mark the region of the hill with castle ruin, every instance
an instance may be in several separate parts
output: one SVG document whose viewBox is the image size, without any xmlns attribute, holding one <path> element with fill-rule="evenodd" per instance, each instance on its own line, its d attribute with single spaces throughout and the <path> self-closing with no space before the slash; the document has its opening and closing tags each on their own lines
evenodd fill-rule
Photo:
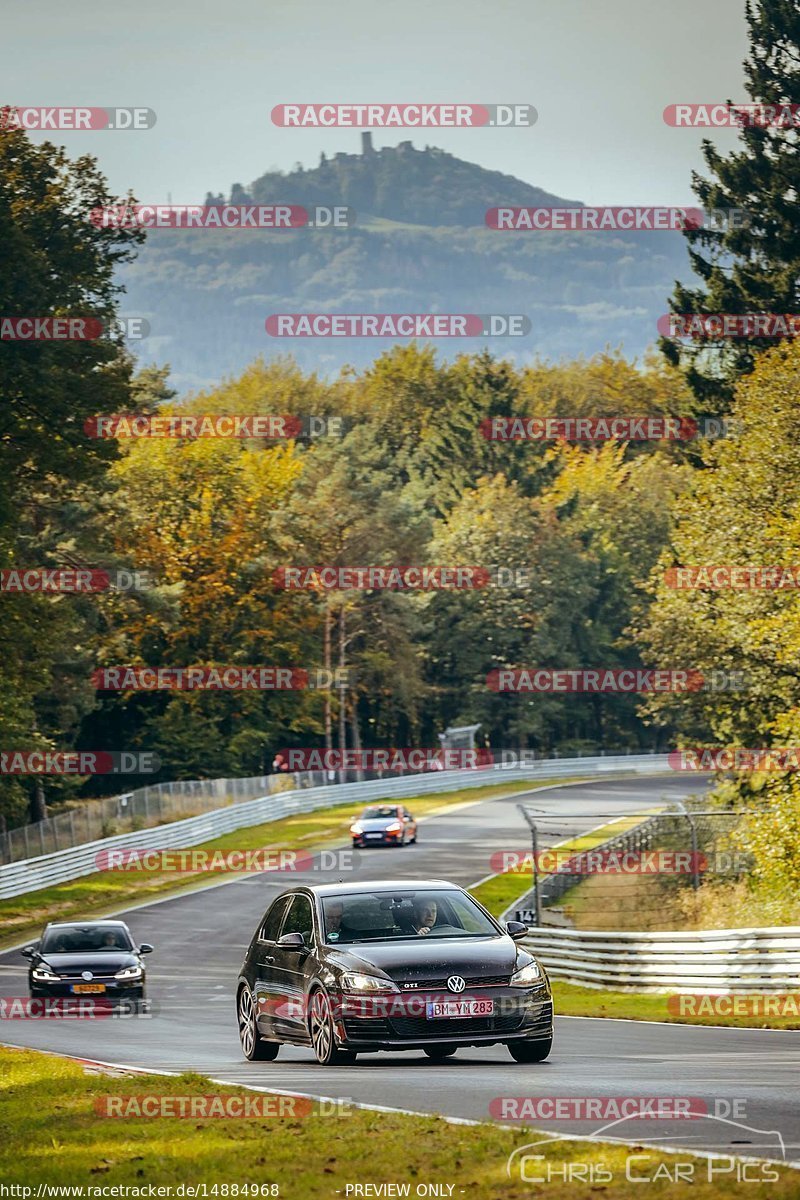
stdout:
<svg viewBox="0 0 800 1200">
<path fill-rule="evenodd" d="M 591 354 L 611 344 L 630 356 L 639 355 L 656 339 L 656 326 L 675 278 L 687 272 L 685 241 L 679 233 L 502 233 L 485 227 L 485 210 L 496 205 L 577 206 L 582 202 L 560 198 L 534 185 L 463 160 L 434 147 L 415 149 L 410 141 L 375 151 L 365 134 L 360 154 L 342 153 L 288 173 L 269 171 L 248 185 L 234 184 L 228 196 L 208 194 L 206 202 L 348 206 L 356 211 L 354 226 L 343 229 L 276 231 L 158 230 L 150 233 L 135 262 L 120 273 L 127 292 L 122 311 L 147 317 L 151 337 L 134 348 L 144 362 L 169 362 L 180 389 L 202 386 L 243 368 L 258 355 L 293 354 L 302 365 L 328 375 L 344 364 L 365 365 L 386 347 L 377 339 L 277 339 L 266 336 L 266 316 L 282 312 L 398 313 L 411 312 L 527 314 L 532 330 L 523 338 L 495 338 L 486 343 L 497 354 L 512 354 L 519 360 Z M 482 348 L 483 341 L 439 342 L 443 355 Z"/>
</svg>

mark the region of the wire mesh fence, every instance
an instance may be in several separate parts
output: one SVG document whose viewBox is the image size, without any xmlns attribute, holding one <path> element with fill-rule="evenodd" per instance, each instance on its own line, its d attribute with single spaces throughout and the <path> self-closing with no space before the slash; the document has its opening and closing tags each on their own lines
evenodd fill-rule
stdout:
<svg viewBox="0 0 800 1200">
<path fill-rule="evenodd" d="M 568 817 L 539 813 L 524 805 L 519 806 L 531 830 L 531 888 L 513 907 L 531 925 L 552 925 L 597 930 L 657 930 L 680 925 L 691 913 L 691 894 L 710 882 L 733 882 L 746 877 L 753 863 L 742 838 L 743 823 L 755 810 L 712 808 L 702 798 L 689 800 L 658 813 L 650 811 L 601 814 L 595 811 L 589 815 L 606 821 L 593 836 L 576 839 L 576 812 Z"/>
<path fill-rule="evenodd" d="M 0 862 L 9 863 L 54 852 L 84 843 L 181 819 L 291 788 L 310 787 L 325 781 L 323 772 L 304 772 L 288 776 L 279 774 L 242 778 L 181 781 L 150 785 L 113 797 L 84 801 L 38 822 L 0 833 Z"/>
</svg>

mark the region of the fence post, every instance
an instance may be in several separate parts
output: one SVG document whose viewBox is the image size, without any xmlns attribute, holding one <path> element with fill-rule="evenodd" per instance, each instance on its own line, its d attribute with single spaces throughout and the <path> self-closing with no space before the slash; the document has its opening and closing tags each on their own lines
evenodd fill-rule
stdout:
<svg viewBox="0 0 800 1200">
<path fill-rule="evenodd" d="M 694 890 L 698 890 L 700 886 L 698 860 L 698 845 L 696 824 L 694 819 L 687 810 L 686 817 L 689 823 L 691 832 L 692 860 L 692 885 Z"/>
</svg>

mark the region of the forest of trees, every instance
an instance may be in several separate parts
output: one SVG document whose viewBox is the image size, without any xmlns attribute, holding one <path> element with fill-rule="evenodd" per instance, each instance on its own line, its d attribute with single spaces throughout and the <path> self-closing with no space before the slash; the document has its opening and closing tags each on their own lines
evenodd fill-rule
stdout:
<svg viewBox="0 0 800 1200">
<path fill-rule="evenodd" d="M 326 378 L 286 358 L 262 359 L 211 389 L 179 398 L 164 366 L 136 367 L 120 340 L 3 345 L 0 361 L 2 476 L 0 480 L 0 568 L 74 565 L 145 572 L 151 587 L 89 595 L 3 594 L 0 627 L 0 738 L 3 748 L 143 749 L 159 754 L 161 780 L 257 774 L 282 746 L 309 745 L 432 746 L 446 725 L 479 722 L 488 745 L 560 753 L 689 745 L 791 745 L 800 732 L 800 607 L 793 591 L 677 591 L 664 581 L 670 566 L 705 563 L 797 564 L 800 545 L 800 348 L 793 342 L 685 349 L 671 342 L 636 364 L 613 352 L 522 367 L 484 350 L 446 361 L 425 343 L 394 347 L 365 368 Z M 0 216 L 6 229 L 0 287 L 2 312 L 111 315 L 119 305 L 117 267 L 136 253 L 137 233 L 90 226 L 82 213 L 114 201 L 92 159 L 72 161 L 12 129 L 0 139 Z M 720 207 L 746 201 L 755 218 L 745 233 L 689 236 L 698 285 L 675 289 L 674 311 L 791 311 L 798 298 L 797 143 L 786 130 L 743 129 L 741 150 L 724 160 L 706 147 L 712 181 L 694 180 L 699 198 Z M 655 696 L 501 695 L 486 687 L 487 672 L 502 667 L 635 667 L 745 670 L 750 691 Z M 347 666 L 356 676 L 347 691 L 98 693 L 91 672 L 105 666 Z M 91 439 L 83 422 L 100 414 L 155 412 L 313 415 L 344 418 L 342 435 L 283 439 Z M 622 442 L 490 441 L 480 424 L 494 416 L 703 416 L 733 416 L 738 435 L 717 440 Z M 278 567 L 300 565 L 437 564 L 519 569 L 516 584 L 472 591 L 285 591 L 273 581 Z M 799 17 L 791 0 L 766 0 L 751 17 L 751 98 L 798 103 Z M 797 775 L 775 775 L 739 786 L 767 789 L 778 816 L 762 835 L 797 840 Z M 42 791 L 28 778 L 0 777 L 0 814 L 12 826 L 41 813 Z M 101 780 L 46 780 L 47 803 L 98 791 Z M 774 153 L 780 154 L 782 188 L 775 187 Z"/>
</svg>

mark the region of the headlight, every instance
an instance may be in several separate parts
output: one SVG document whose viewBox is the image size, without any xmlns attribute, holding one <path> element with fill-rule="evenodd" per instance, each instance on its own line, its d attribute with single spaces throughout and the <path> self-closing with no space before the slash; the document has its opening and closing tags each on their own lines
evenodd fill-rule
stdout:
<svg viewBox="0 0 800 1200">
<path fill-rule="evenodd" d="M 351 826 L 350 831 L 352 835 L 358 836 L 362 834 L 363 830 L 362 826 L 356 823 Z"/>
<path fill-rule="evenodd" d="M 365 974 L 348 974 L 342 976 L 342 988 L 348 992 L 365 993 L 395 992 L 399 990 L 392 981 Z"/>
<path fill-rule="evenodd" d="M 60 976 L 56 974 L 50 969 L 46 967 L 40 966 L 33 969 L 32 974 L 32 979 L 37 982 L 60 982 Z"/>
<path fill-rule="evenodd" d="M 131 966 L 121 970 L 115 974 L 114 979 L 122 981 L 131 981 L 141 978 L 143 971 L 140 966 Z"/>
<path fill-rule="evenodd" d="M 388 832 L 397 832 L 401 831 L 403 827 L 401 822 L 397 821 L 389 824 L 386 828 Z"/>
<path fill-rule="evenodd" d="M 543 974 L 538 964 L 534 961 L 515 972 L 510 979 L 510 986 L 527 987 L 538 983 L 543 980 Z"/>
</svg>

